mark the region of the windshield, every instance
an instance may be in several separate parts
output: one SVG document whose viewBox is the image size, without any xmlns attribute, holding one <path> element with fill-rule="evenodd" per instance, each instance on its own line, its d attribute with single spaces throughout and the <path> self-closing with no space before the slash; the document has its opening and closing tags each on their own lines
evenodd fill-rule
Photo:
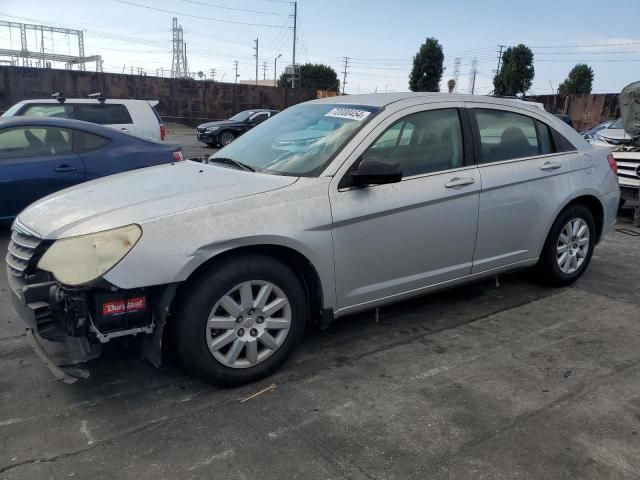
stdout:
<svg viewBox="0 0 640 480">
<path fill-rule="evenodd" d="M 228 120 L 238 122 L 243 122 L 247 120 L 254 112 L 255 111 L 243 111 L 233 116 Z"/>
<path fill-rule="evenodd" d="M 352 105 L 320 104 L 302 104 L 290 108 L 261 124 L 211 156 L 210 159 L 225 158 L 244 164 L 260 172 L 299 176 L 317 176 L 326 167 L 333 157 L 361 127 L 381 109 L 375 107 Z"/>
<path fill-rule="evenodd" d="M 618 118 L 616 121 L 611 124 L 608 128 L 611 129 L 620 129 L 624 128 L 622 118 Z"/>
</svg>

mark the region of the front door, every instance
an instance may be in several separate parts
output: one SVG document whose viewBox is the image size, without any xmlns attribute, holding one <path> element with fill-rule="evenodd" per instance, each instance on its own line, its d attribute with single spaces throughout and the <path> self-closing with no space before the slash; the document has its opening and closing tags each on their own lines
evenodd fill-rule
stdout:
<svg viewBox="0 0 640 480">
<path fill-rule="evenodd" d="M 0 219 L 9 219 L 14 217 L 28 205 L 49 194 L 84 181 L 85 171 L 83 160 L 72 150 L 72 136 L 69 130 L 55 127 L 22 126 L 0 130 Z"/>
<path fill-rule="evenodd" d="M 454 103 L 414 107 L 398 112 L 382 122 L 352 155 L 352 170 L 365 157 L 400 164 L 404 178 L 398 183 L 357 188 L 348 185 L 349 171 L 341 178 L 335 178 L 330 191 L 332 213 L 337 305 L 339 310 L 351 310 L 373 305 L 386 299 L 408 295 L 429 286 L 470 275 L 476 231 L 480 185 L 479 173 L 470 156 L 469 141 L 463 134 L 460 111 Z"/>
</svg>

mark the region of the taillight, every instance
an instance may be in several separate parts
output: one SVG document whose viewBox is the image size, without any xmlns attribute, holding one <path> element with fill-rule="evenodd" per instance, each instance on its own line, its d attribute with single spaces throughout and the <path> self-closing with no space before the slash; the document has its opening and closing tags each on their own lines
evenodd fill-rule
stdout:
<svg viewBox="0 0 640 480">
<path fill-rule="evenodd" d="M 177 161 L 183 161 L 184 159 L 182 151 L 173 151 L 172 154 L 176 162 Z"/>
<path fill-rule="evenodd" d="M 166 133 L 165 126 L 161 124 L 160 127 L 160 137 L 163 142 L 164 142 Z"/>
<path fill-rule="evenodd" d="M 615 174 L 617 175 L 618 171 L 618 168 L 617 163 L 612 153 L 609 153 L 607 157 L 608 162 L 611 169 L 614 173 Z"/>
</svg>

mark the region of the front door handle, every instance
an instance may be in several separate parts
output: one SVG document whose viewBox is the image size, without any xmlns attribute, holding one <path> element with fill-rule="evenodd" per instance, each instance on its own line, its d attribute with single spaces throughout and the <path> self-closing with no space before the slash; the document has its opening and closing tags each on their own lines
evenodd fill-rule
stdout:
<svg viewBox="0 0 640 480">
<path fill-rule="evenodd" d="M 70 172 L 77 171 L 77 168 L 74 167 L 69 165 L 63 164 L 53 170 L 56 172 L 60 172 L 58 173 L 65 172 Z"/>
<path fill-rule="evenodd" d="M 559 162 L 547 161 L 539 168 L 542 170 L 548 171 L 549 170 L 554 170 L 558 169 L 562 167 L 562 164 Z"/>
<path fill-rule="evenodd" d="M 470 177 L 465 178 L 455 177 L 444 184 L 445 188 L 450 188 L 463 187 L 475 183 L 475 179 Z"/>
<path fill-rule="evenodd" d="M 131 130 L 127 128 L 124 127 L 120 129 L 122 132 L 127 133 L 131 133 Z"/>
</svg>

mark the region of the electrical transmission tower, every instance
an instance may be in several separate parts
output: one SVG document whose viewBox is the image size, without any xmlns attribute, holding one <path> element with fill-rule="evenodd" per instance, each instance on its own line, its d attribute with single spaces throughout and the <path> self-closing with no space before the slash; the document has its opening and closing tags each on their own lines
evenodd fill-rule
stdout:
<svg viewBox="0 0 640 480">
<path fill-rule="evenodd" d="M 183 78 L 188 76 L 188 70 L 186 56 L 186 45 L 184 42 L 182 25 L 178 25 L 178 19 L 174 16 L 172 29 L 173 39 L 173 55 L 171 75 L 172 78 Z"/>
<path fill-rule="evenodd" d="M 0 21 L 0 27 L 7 27 L 10 39 L 12 29 L 18 29 L 20 33 L 21 50 L 5 49 L 0 49 L 0 57 L 11 57 L 13 62 L 13 58 L 22 59 L 22 66 L 31 66 L 31 59 L 37 60 L 37 65 L 42 68 L 46 68 L 50 66 L 50 62 L 64 62 L 67 69 L 72 69 L 75 64 L 81 70 L 85 70 L 88 62 L 96 62 L 96 71 L 102 72 L 102 58 L 98 55 L 85 57 L 83 31 L 52 26 Z M 78 41 L 78 56 L 64 55 L 45 52 L 44 37 L 44 32 L 51 33 L 52 36 L 51 41 L 53 45 L 53 33 L 63 34 L 66 36 L 76 36 Z M 27 34 L 27 30 L 33 30 L 37 38 L 40 37 L 40 47 L 37 51 L 28 49 Z"/>
<path fill-rule="evenodd" d="M 473 57 L 470 73 L 469 85 L 468 89 L 468 93 L 473 94 L 474 94 L 475 90 L 475 85 L 478 68 L 478 61 L 477 57 Z"/>
<path fill-rule="evenodd" d="M 258 85 L 259 77 L 259 40 L 257 37 L 255 40 L 255 48 L 254 46 L 255 54 L 254 53 L 255 61 L 255 65 L 256 71 L 255 84 Z"/>
<path fill-rule="evenodd" d="M 453 91 L 455 94 L 458 90 L 459 79 L 460 71 L 461 57 L 456 57 L 454 60 L 454 64 L 453 79 L 455 83 Z"/>
<path fill-rule="evenodd" d="M 266 80 L 266 73 L 268 66 L 266 61 L 264 61 L 263 64 L 263 80 L 267 81 Z"/>
<path fill-rule="evenodd" d="M 349 66 L 349 63 L 350 57 L 345 56 L 344 59 L 343 68 L 344 66 L 343 75 L 342 90 L 342 94 L 345 94 L 345 92 L 347 81 L 347 70 Z"/>
</svg>

